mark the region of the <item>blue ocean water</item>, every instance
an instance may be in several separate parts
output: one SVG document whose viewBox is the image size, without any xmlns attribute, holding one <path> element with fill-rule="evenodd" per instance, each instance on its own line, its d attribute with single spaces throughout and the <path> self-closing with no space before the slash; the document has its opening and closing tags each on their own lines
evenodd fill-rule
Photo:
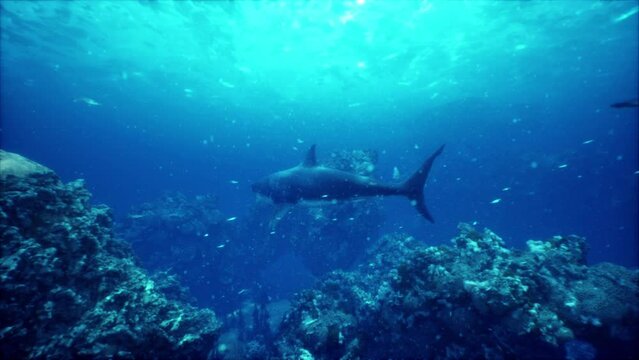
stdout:
<svg viewBox="0 0 639 360">
<path fill-rule="evenodd" d="M 446 243 L 456 234 L 458 222 L 475 223 L 501 234 L 509 246 L 522 247 L 527 239 L 544 239 L 557 234 L 576 234 L 588 238 L 590 263 L 606 261 L 633 267 L 639 265 L 637 193 L 638 187 L 637 108 L 611 108 L 609 104 L 638 97 L 638 1 L 466 2 L 430 1 L 368 1 L 324 2 L 203 2 L 115 1 L 87 2 L 47 1 L 1 1 L 1 147 L 33 159 L 56 171 L 66 181 L 83 177 L 96 202 L 112 206 L 116 219 L 125 217 L 131 207 L 155 199 L 167 191 L 217 195 L 224 216 L 242 219 L 256 199 L 249 185 L 264 175 L 299 163 L 310 144 L 317 144 L 319 162 L 341 149 L 375 149 L 380 156 L 374 176 L 391 183 L 395 169 L 405 178 L 441 143 L 447 147 L 434 166 L 426 187 L 426 202 L 437 223 L 429 224 L 402 198 L 383 200 L 383 232 L 404 231 L 432 244 Z"/>
</svg>

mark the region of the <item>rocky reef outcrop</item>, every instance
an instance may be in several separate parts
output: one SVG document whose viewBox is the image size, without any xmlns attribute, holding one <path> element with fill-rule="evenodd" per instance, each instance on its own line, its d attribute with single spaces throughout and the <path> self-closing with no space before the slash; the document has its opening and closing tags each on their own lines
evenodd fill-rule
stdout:
<svg viewBox="0 0 639 360">
<path fill-rule="evenodd" d="M 136 358 L 205 358 L 216 341 L 220 326 L 213 311 L 195 308 L 184 302 L 180 286 L 169 276 L 151 278 L 136 265 L 128 245 L 113 236 L 111 211 L 105 206 L 91 206 L 89 193 L 80 180 L 65 184 L 50 170 L 18 155 L 0 150 L 0 294 L 0 354 L 5 358 Z"/>
<path fill-rule="evenodd" d="M 17 155 L 0 150 L 0 358 L 197 359 L 215 358 L 364 359 L 633 359 L 639 357 L 635 344 L 639 342 L 639 271 L 605 263 L 590 266 L 586 264 L 586 240 L 577 236 L 556 236 L 544 241 L 530 240 L 525 250 L 509 249 L 497 234 L 464 224 L 450 245 L 428 246 L 408 234 L 388 234 L 376 240 L 380 218 L 375 202 L 331 204 L 318 208 L 299 208 L 272 225 L 270 208 L 257 204 L 246 219 L 229 219 L 220 214 L 213 196 L 189 198 L 175 193 L 134 209 L 120 229 L 128 241 L 119 240 L 113 233 L 113 219 L 107 206 L 93 206 L 81 180 L 65 184 L 51 170 Z M 322 279 L 315 287 L 300 292 L 292 302 L 270 296 L 267 288 L 253 285 L 266 265 L 287 251 L 292 251 Z M 181 286 L 185 283 L 229 300 L 224 329 L 212 310 L 194 308 L 188 301 L 194 294 Z M 332 166 L 366 174 L 374 169 L 374 155 L 349 151 L 332 157 Z M 140 251 L 140 259 L 135 259 L 130 246 Z M 154 271 L 150 277 L 140 264 Z"/>
<path fill-rule="evenodd" d="M 585 239 L 575 236 L 558 236 L 545 241 L 529 241 L 527 251 L 509 250 L 497 235 L 488 230 L 478 231 L 468 225 L 460 225 L 461 231 L 450 246 L 426 247 L 410 236 L 396 234 L 383 237 L 371 251 L 369 259 L 357 272 L 333 272 L 316 287 L 301 294 L 282 323 L 278 346 L 280 356 L 288 358 L 343 359 L 370 358 L 479 359 L 592 359 L 596 358 L 633 359 L 638 355 L 635 345 L 639 339 L 639 272 L 610 264 L 585 265 Z"/>
<path fill-rule="evenodd" d="M 131 209 L 130 213 L 116 228 L 118 235 L 130 243 L 142 266 L 153 273 L 166 271 L 177 276 L 180 283 L 188 288 L 190 294 L 200 306 L 211 307 L 223 312 L 232 311 L 244 296 L 242 290 L 250 287 L 257 276 L 251 269 L 261 268 L 253 261 L 259 261 L 262 255 L 250 251 L 247 243 L 239 240 L 237 221 L 228 221 L 218 209 L 216 197 L 209 195 L 203 195 L 188 197 L 180 193 L 168 193 L 154 201 L 145 203 Z"/>
</svg>

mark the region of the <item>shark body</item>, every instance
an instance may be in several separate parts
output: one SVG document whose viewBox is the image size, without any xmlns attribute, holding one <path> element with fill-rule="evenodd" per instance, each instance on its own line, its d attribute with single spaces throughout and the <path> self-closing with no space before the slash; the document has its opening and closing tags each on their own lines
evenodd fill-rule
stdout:
<svg viewBox="0 0 639 360">
<path fill-rule="evenodd" d="M 277 204 L 293 204 L 303 201 L 327 201 L 353 199 L 362 197 L 381 196 L 405 196 L 422 216 L 430 222 L 434 222 L 425 204 L 423 189 L 434 160 L 443 152 L 443 145 L 435 151 L 409 179 L 402 183 L 394 184 L 381 184 L 371 178 L 323 166 L 317 164 L 316 157 L 315 144 L 308 151 L 303 163 L 292 168 L 276 172 L 253 184 L 252 191 L 267 197 Z"/>
</svg>

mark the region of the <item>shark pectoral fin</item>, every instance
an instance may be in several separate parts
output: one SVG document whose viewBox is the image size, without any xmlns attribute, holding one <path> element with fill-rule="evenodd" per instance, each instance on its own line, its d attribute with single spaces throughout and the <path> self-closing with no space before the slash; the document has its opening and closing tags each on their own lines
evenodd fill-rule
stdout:
<svg viewBox="0 0 639 360">
<path fill-rule="evenodd" d="M 280 204 L 276 206 L 276 210 L 273 217 L 269 222 L 269 228 L 271 232 L 273 232 L 277 226 L 280 221 L 281 220 L 287 215 L 291 208 L 292 208 L 293 204 Z"/>
</svg>

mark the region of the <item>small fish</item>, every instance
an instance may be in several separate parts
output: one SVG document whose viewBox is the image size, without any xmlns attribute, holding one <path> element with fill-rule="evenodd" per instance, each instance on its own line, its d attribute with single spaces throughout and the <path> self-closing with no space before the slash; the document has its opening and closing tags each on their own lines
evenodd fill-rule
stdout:
<svg viewBox="0 0 639 360">
<path fill-rule="evenodd" d="M 225 79 L 219 78 L 218 83 L 219 81 L 219 84 L 227 88 L 235 88 L 235 85 L 224 80 Z"/>
<path fill-rule="evenodd" d="M 562 169 L 568 167 L 568 164 L 562 164 L 557 167 L 560 169 Z"/>
<path fill-rule="evenodd" d="M 238 295 L 241 295 L 249 291 L 249 289 L 245 288 L 241 289 L 238 293 Z"/>
<path fill-rule="evenodd" d="M 501 199 L 499 198 L 497 198 L 493 200 L 489 203 L 493 204 L 497 204 L 501 202 Z"/>
<path fill-rule="evenodd" d="M 238 218 L 234 216 L 235 217 L 230 217 L 226 219 L 226 221 L 230 222 L 233 221 L 234 221 Z"/>
<path fill-rule="evenodd" d="M 226 244 L 221 244 L 216 247 L 219 249 L 220 249 L 224 248 Z"/>
<path fill-rule="evenodd" d="M 91 98 L 87 97 L 80 97 L 82 98 L 77 98 L 72 101 L 76 103 L 80 102 L 84 103 L 89 106 L 98 106 L 102 105 L 102 104 Z"/>
<path fill-rule="evenodd" d="M 625 20 L 638 13 L 639 11 L 639 7 L 637 6 L 635 6 L 624 13 L 618 16 L 612 20 L 615 23 L 617 23 Z"/>
<path fill-rule="evenodd" d="M 590 139 L 585 141 L 582 143 L 584 145 L 589 144 L 595 141 L 592 139 Z"/>
<path fill-rule="evenodd" d="M 501 190 L 505 192 L 510 190 L 512 188 L 508 187 L 503 187 L 505 188 L 501 188 L 503 189 Z"/>
<path fill-rule="evenodd" d="M 229 182 L 232 184 L 239 184 L 239 181 L 235 180 L 230 180 Z"/>
<path fill-rule="evenodd" d="M 303 325 L 305 326 L 309 326 L 313 324 L 319 320 L 317 319 L 309 319 L 305 321 L 304 321 Z"/>
</svg>

